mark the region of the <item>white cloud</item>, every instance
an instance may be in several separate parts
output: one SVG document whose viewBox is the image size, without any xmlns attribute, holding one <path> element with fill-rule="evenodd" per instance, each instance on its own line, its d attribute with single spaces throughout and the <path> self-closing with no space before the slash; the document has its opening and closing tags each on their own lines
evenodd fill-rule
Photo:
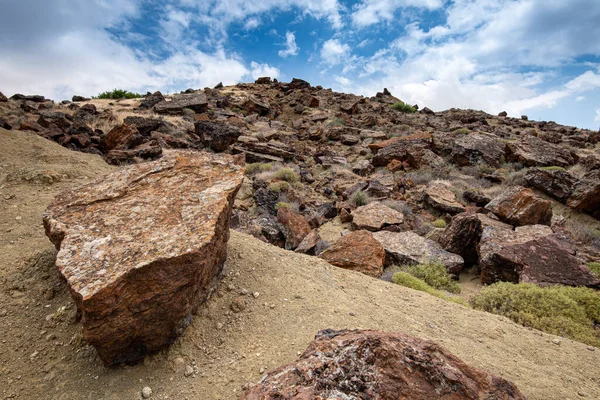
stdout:
<svg viewBox="0 0 600 400">
<path fill-rule="evenodd" d="M 596 116 L 594 121 L 599 122 L 600 122 L 600 109 L 599 107 L 596 111 Z"/>
<path fill-rule="evenodd" d="M 261 23 L 260 19 L 259 19 L 255 17 L 250 17 L 252 18 L 247 19 L 244 25 L 245 29 L 248 30 L 252 30 L 257 28 Z"/>
<path fill-rule="evenodd" d="M 353 7 L 352 19 L 354 24 L 360 27 L 364 27 L 384 21 L 389 22 L 395 19 L 395 14 L 398 9 L 408 7 L 412 7 L 432 9 L 442 7 L 444 1 L 440 0 L 364 0 Z"/>
<path fill-rule="evenodd" d="M 351 50 L 349 45 L 343 44 L 337 39 L 328 39 L 323 45 L 321 49 L 321 56 L 324 62 L 330 66 L 333 66 L 341 63 L 343 59 L 349 55 Z"/>
<path fill-rule="evenodd" d="M 278 68 L 271 66 L 267 64 L 261 64 L 253 61 L 250 65 L 251 70 L 250 73 L 254 81 L 260 77 L 264 77 L 267 76 L 273 78 L 279 78 L 280 72 Z"/>
<path fill-rule="evenodd" d="M 298 54 L 299 49 L 296 43 L 295 38 L 295 34 L 292 32 L 287 31 L 289 32 L 286 32 L 286 48 L 282 50 L 279 51 L 278 54 L 280 57 L 285 58 L 289 56 L 294 56 Z"/>
<path fill-rule="evenodd" d="M 578 96 L 574 99 L 578 102 L 580 102 L 586 99 L 586 97 L 584 96 Z"/>
</svg>

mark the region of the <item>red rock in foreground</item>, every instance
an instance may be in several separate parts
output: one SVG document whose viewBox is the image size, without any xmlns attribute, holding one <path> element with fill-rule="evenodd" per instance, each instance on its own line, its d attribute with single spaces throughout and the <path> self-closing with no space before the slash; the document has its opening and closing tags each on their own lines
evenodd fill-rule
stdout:
<svg viewBox="0 0 600 400">
<path fill-rule="evenodd" d="M 46 234 L 59 250 L 56 265 L 68 284 L 72 296 L 81 314 L 84 339 L 95 347 L 106 365 L 135 362 L 175 340 L 191 321 L 192 312 L 208 297 L 219 279 L 225 258 L 232 202 L 244 178 L 244 169 L 235 157 L 196 152 L 173 151 L 159 161 L 139 164 L 119 170 L 93 183 L 59 195 L 48 208 L 43 218 Z"/>
<path fill-rule="evenodd" d="M 401 334 L 372 331 L 325 330 L 318 333 L 316 338 L 305 351 L 297 362 L 276 369 L 266 374 L 258 384 L 250 388 L 242 395 L 241 400 L 276 399 L 280 400 L 339 399 L 365 399 L 382 400 L 483 399 L 494 400 L 525 399 L 514 384 L 469 366 L 435 343 Z"/>
</svg>

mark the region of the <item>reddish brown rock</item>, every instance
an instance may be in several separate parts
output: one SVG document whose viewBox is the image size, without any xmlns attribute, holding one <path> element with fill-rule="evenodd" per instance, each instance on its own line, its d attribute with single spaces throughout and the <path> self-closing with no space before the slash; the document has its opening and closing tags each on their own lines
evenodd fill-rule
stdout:
<svg viewBox="0 0 600 400">
<path fill-rule="evenodd" d="M 362 230 L 360 231 L 355 231 L 338 239 L 332 246 L 318 256 L 333 265 L 346 269 L 354 270 L 373 277 L 379 277 L 383 272 L 385 253 L 383 246 L 376 240 L 370 232 Z"/>
<path fill-rule="evenodd" d="M 552 217 L 552 211 L 551 202 L 536 195 L 529 189 L 521 187 L 508 188 L 500 195 L 487 204 L 485 208 L 491 211 L 503 221 L 515 226 L 534 225 L 539 224 L 546 225 L 550 225 Z"/>
<path fill-rule="evenodd" d="M 400 399 L 421 400 L 443 399 L 464 400 L 525 400 L 515 385 L 510 382 L 469 366 L 445 349 L 434 342 L 420 339 L 403 334 L 374 331 L 325 330 L 320 332 L 296 362 L 278 368 L 267 373 L 259 383 L 250 388 L 241 396 L 241 400 L 306 400 L 351 399 L 394 400 Z"/>
<path fill-rule="evenodd" d="M 282 225 L 284 234 L 286 238 L 285 248 L 292 250 L 297 248 L 311 231 L 310 225 L 304 217 L 296 213 L 288 207 L 280 207 L 277 213 L 277 221 Z"/>
<path fill-rule="evenodd" d="M 134 362 L 174 341 L 191 321 L 192 313 L 210 294 L 219 280 L 226 253 L 231 205 L 244 177 L 244 171 L 236 158 L 197 152 L 172 151 L 159 161 L 139 164 L 122 169 L 83 187 L 60 194 L 48 208 L 43 217 L 46 234 L 59 250 L 56 262 L 59 271 L 65 279 L 80 313 L 84 339 L 95 347 L 106 365 Z"/>
<path fill-rule="evenodd" d="M 528 167 L 545 166 L 553 166 L 566 167 L 575 164 L 577 161 L 576 156 L 568 149 L 555 144 L 550 143 L 537 137 L 528 135 L 523 137 L 519 142 L 507 144 L 507 160 L 510 161 L 518 162 Z"/>
<path fill-rule="evenodd" d="M 122 124 L 114 128 L 108 133 L 104 139 L 104 147 L 107 152 L 115 149 L 122 150 L 126 150 L 136 146 L 142 143 L 143 139 L 138 130 L 134 125 Z"/>
<path fill-rule="evenodd" d="M 450 187 L 440 182 L 431 182 L 424 191 L 425 201 L 432 207 L 438 210 L 452 214 L 461 213 L 465 211 L 465 207 L 457 201 L 456 196 L 450 189 Z"/>
<path fill-rule="evenodd" d="M 589 213 L 597 218 L 600 218 L 600 169 L 589 173 L 575 186 L 572 194 L 566 204 L 571 208 Z"/>
<path fill-rule="evenodd" d="M 492 135 L 480 133 L 463 135 L 455 140 L 453 151 L 451 155 L 452 161 L 461 166 L 483 164 L 487 164 L 497 168 L 500 167 L 500 161 L 504 156 L 505 151 L 503 143 Z"/>
<path fill-rule="evenodd" d="M 448 252 L 460 255 L 464 260 L 465 264 L 470 265 L 474 265 L 479 263 L 479 245 L 483 229 L 480 219 L 474 214 L 463 213 L 455 216 L 444 232 L 439 242 L 442 247 Z"/>
<path fill-rule="evenodd" d="M 45 128 L 36 122 L 34 121 L 25 120 L 27 121 L 23 121 L 20 125 L 19 130 L 24 131 L 26 131 L 41 132 L 45 130 Z"/>
<path fill-rule="evenodd" d="M 579 180 L 567 172 L 563 170 L 532 168 L 525 174 L 524 179 L 529 186 L 537 189 L 555 198 L 564 204 L 574 191 L 575 186 Z"/>
<path fill-rule="evenodd" d="M 184 109 L 190 109 L 198 113 L 204 112 L 208 107 L 208 101 L 206 95 L 203 93 L 195 93 L 191 94 L 182 94 L 176 95 L 169 101 L 165 100 L 161 101 L 154 105 L 154 112 L 161 114 L 182 114 Z"/>
<path fill-rule="evenodd" d="M 315 255 L 316 251 L 318 245 L 321 240 L 321 238 L 318 232 L 318 229 L 313 229 L 302 241 L 295 250 L 295 252 L 305 254 L 311 255 Z"/>
<path fill-rule="evenodd" d="M 361 230 L 378 231 L 388 227 L 401 225 L 404 221 L 404 215 L 401 213 L 379 202 L 374 201 L 364 206 L 358 208 L 352 212 L 352 225 L 355 230 Z"/>
</svg>

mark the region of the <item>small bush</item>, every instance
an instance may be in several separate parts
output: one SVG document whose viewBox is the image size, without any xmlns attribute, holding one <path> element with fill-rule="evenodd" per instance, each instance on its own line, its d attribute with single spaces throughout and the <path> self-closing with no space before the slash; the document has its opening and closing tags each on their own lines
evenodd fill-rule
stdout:
<svg viewBox="0 0 600 400">
<path fill-rule="evenodd" d="M 432 222 L 432 225 L 437 228 L 445 228 L 446 226 L 447 225 L 445 220 L 440 218 Z"/>
<path fill-rule="evenodd" d="M 143 97 L 141 94 L 127 91 L 128 90 L 116 89 L 112 90 L 114 91 L 108 91 L 101 93 L 97 96 L 92 98 L 99 99 L 126 99 L 139 98 Z"/>
<path fill-rule="evenodd" d="M 558 166 L 549 166 L 545 167 L 541 167 L 540 169 L 546 171 L 566 171 L 566 169 L 562 167 Z"/>
<path fill-rule="evenodd" d="M 600 330 L 594 329 L 594 325 L 600 322 L 600 294 L 590 288 L 557 286 L 542 288 L 533 284 L 524 283 L 516 284 L 501 282 L 484 288 L 481 292 L 471 298 L 471 303 L 474 308 L 507 317 L 517 323 L 536 329 L 582 342 L 593 346 L 600 347 Z"/>
<path fill-rule="evenodd" d="M 460 135 L 464 134 L 468 134 L 472 132 L 469 129 L 465 128 L 458 128 L 451 133 Z"/>
<path fill-rule="evenodd" d="M 279 181 L 271 183 L 268 187 L 268 189 L 276 193 L 285 192 L 289 191 L 291 189 L 291 185 L 288 182 L 284 181 Z"/>
<path fill-rule="evenodd" d="M 514 172 L 510 172 L 506 177 L 503 183 L 503 184 L 511 186 L 524 186 L 528 185 L 524 178 L 525 174 L 528 172 L 528 168 L 524 168 L 522 169 Z"/>
<path fill-rule="evenodd" d="M 463 299 L 459 297 L 450 296 L 440 291 L 435 289 L 429 285 L 424 281 L 406 272 L 396 272 L 392 277 L 392 281 L 396 284 L 416 290 L 421 291 L 442 299 L 466 306 L 469 304 Z"/>
<path fill-rule="evenodd" d="M 299 179 L 293 169 L 289 168 L 282 168 L 275 172 L 273 176 L 277 179 L 288 182 L 289 183 L 293 183 L 295 182 Z"/>
<path fill-rule="evenodd" d="M 600 262 L 590 262 L 585 265 L 589 268 L 593 275 L 600 279 Z"/>
<path fill-rule="evenodd" d="M 279 202 L 275 205 L 275 209 L 278 210 L 281 208 L 287 208 L 292 209 L 294 208 L 292 204 L 284 202 Z"/>
<path fill-rule="evenodd" d="M 332 126 L 345 126 L 346 124 L 346 122 L 344 118 L 336 118 L 332 120 L 330 124 Z"/>
<path fill-rule="evenodd" d="M 183 116 L 191 117 L 193 118 L 196 114 L 197 113 L 193 110 L 188 108 L 185 108 L 181 111 L 183 111 Z"/>
<path fill-rule="evenodd" d="M 430 262 L 430 263 L 415 265 L 406 265 L 400 267 L 402 271 L 422 280 L 435 289 L 441 290 L 445 290 L 452 293 L 460 293 L 461 289 L 457 282 L 453 280 L 451 276 L 448 273 L 445 267 L 440 262 Z"/>
<path fill-rule="evenodd" d="M 350 198 L 350 203 L 355 206 L 358 207 L 366 205 L 370 202 L 370 199 L 368 195 L 364 192 L 359 190 L 354 193 Z"/>
<path fill-rule="evenodd" d="M 273 168 L 272 164 L 268 163 L 252 163 L 246 165 L 246 175 L 252 176 L 258 173 L 267 172 L 271 171 Z"/>
<path fill-rule="evenodd" d="M 408 113 L 412 113 L 417 112 L 415 108 L 401 101 L 400 101 L 390 105 L 391 109 L 398 111 Z"/>
</svg>

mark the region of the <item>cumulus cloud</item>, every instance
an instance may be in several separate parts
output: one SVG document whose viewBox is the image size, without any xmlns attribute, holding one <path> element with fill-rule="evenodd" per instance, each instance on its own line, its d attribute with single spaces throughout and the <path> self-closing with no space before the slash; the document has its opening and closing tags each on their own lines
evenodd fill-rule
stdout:
<svg viewBox="0 0 600 400">
<path fill-rule="evenodd" d="M 352 20 L 354 24 L 360 27 L 364 27 L 382 22 L 388 22 L 392 21 L 396 18 L 395 14 L 398 9 L 409 7 L 432 9 L 440 8 L 443 4 L 443 0 L 364 0 L 353 7 Z"/>
<path fill-rule="evenodd" d="M 279 78 L 280 76 L 280 72 L 278 68 L 271 66 L 267 64 L 261 64 L 253 61 L 250 65 L 251 70 L 250 73 L 254 81 L 260 77 L 264 77 Z"/>
<path fill-rule="evenodd" d="M 321 50 L 321 57 L 324 63 L 330 66 L 333 66 L 341 63 L 343 59 L 349 55 L 351 50 L 349 44 L 343 44 L 337 39 L 330 39 L 323 43 Z"/>
<path fill-rule="evenodd" d="M 280 57 L 285 58 L 290 56 L 294 56 L 298 54 L 299 49 L 296 43 L 295 38 L 295 34 L 292 32 L 287 31 L 289 32 L 286 32 L 286 40 L 285 49 L 279 51 L 278 54 Z"/>
</svg>

